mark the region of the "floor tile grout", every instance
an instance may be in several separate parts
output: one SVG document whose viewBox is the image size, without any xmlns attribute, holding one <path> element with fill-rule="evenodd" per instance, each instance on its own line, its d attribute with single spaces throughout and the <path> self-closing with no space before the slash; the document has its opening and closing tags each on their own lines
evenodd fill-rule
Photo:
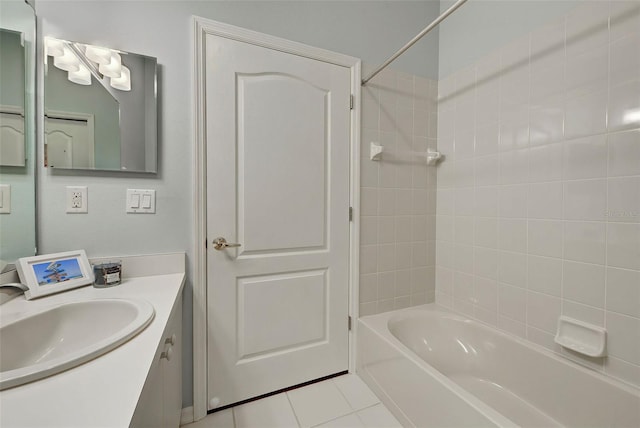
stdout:
<svg viewBox="0 0 640 428">
<path fill-rule="evenodd" d="M 287 400 L 293 413 L 299 428 L 303 427 L 296 412 L 292 402 L 291 401 L 288 390 L 287 392 L 285 392 Z"/>
<path fill-rule="evenodd" d="M 315 425 L 310 428 L 315 428 L 322 425 L 341 418 L 351 415 L 355 414 L 358 419 L 364 424 L 364 421 L 360 418 L 358 414 L 359 412 L 376 406 L 382 404 L 380 401 L 373 404 L 364 407 L 358 410 L 352 410 L 351 412 L 344 415 L 333 418 Z"/>
</svg>

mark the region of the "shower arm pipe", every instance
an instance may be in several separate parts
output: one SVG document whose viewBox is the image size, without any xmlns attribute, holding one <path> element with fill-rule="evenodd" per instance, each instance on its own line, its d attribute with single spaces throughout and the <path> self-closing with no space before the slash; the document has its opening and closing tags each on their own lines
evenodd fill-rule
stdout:
<svg viewBox="0 0 640 428">
<path fill-rule="evenodd" d="M 363 86 L 412 46 L 437 26 L 456 10 L 469 0 L 459 0 L 443 13 L 411 40 L 390 57 L 381 65 L 361 81 Z"/>
</svg>

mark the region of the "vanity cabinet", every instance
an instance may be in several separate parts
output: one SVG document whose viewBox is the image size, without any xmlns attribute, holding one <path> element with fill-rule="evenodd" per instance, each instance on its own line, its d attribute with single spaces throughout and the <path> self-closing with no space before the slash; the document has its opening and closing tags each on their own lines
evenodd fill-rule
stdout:
<svg viewBox="0 0 640 428">
<path fill-rule="evenodd" d="M 182 404 L 182 341 L 181 337 L 182 321 L 182 296 L 176 300 L 155 355 L 153 362 L 137 405 L 130 426 L 135 428 L 139 427 L 160 428 L 158 427 L 179 428 Z"/>
</svg>

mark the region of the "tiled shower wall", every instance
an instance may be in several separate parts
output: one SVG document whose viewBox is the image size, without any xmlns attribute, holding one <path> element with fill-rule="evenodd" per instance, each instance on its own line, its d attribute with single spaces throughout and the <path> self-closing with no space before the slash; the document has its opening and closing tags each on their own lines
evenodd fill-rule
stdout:
<svg viewBox="0 0 640 428">
<path fill-rule="evenodd" d="M 362 88 L 362 94 L 361 207 L 360 276 L 360 315 L 367 315 L 434 301 L 435 287 L 435 204 L 436 168 L 426 165 L 424 154 L 428 147 L 436 149 L 436 113 L 437 81 L 387 69 Z M 372 141 L 385 146 L 380 161 L 369 160 L 369 146 Z M 365 66 L 363 76 L 371 71 Z"/>
<path fill-rule="evenodd" d="M 438 166 L 437 191 L 436 302 L 538 344 L 614 377 L 640 386 L 640 2 L 599 1 L 574 9 L 569 15 L 509 44 L 439 82 L 438 148 L 447 158 Z M 559 315 L 564 315 L 608 329 L 608 358 L 586 358 L 560 348 L 553 341 Z"/>
</svg>

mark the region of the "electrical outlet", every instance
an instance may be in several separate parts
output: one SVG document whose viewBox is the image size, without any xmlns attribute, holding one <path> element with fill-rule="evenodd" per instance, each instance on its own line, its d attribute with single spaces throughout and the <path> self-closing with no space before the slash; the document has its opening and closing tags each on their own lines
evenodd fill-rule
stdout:
<svg viewBox="0 0 640 428">
<path fill-rule="evenodd" d="M 6 184 L 0 184 L 0 213 L 5 214 L 11 214 L 11 186 Z"/>
<path fill-rule="evenodd" d="M 88 190 L 86 186 L 66 186 L 66 213 L 88 213 Z"/>
</svg>

